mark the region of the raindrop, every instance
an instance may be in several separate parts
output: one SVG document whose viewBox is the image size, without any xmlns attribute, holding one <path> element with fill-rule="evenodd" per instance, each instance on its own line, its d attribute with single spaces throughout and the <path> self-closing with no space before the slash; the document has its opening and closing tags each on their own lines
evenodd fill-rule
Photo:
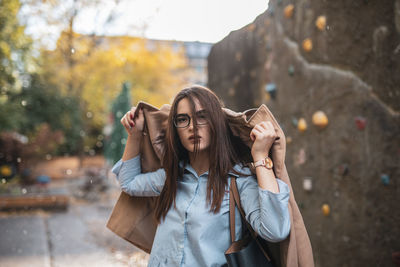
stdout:
<svg viewBox="0 0 400 267">
<path fill-rule="evenodd" d="M 2 181 L 3 185 L 4 184 L 7 182 L 5 178 L 3 178 Z"/>
<path fill-rule="evenodd" d="M 118 118 L 122 118 L 123 114 L 121 111 L 118 111 L 116 114 L 116 115 Z"/>
<path fill-rule="evenodd" d="M 18 164 L 19 163 L 22 161 L 20 157 L 18 157 L 17 160 Z"/>
<path fill-rule="evenodd" d="M 93 182 L 93 180 L 91 178 L 90 181 L 91 185 Z"/>
<path fill-rule="evenodd" d="M 117 147 L 115 146 L 117 146 L 115 142 L 112 142 L 111 144 L 111 148 L 113 148 L 113 149 Z"/>
<path fill-rule="evenodd" d="M 127 141 L 126 138 L 122 138 L 121 140 L 121 144 L 124 145 L 125 145 Z"/>
<path fill-rule="evenodd" d="M 67 175 L 71 175 L 72 174 L 72 170 L 71 169 L 67 169 L 66 172 Z"/>
<path fill-rule="evenodd" d="M 26 100 L 22 100 L 21 103 L 22 106 L 26 106 L 27 105 L 27 101 Z"/>
<path fill-rule="evenodd" d="M 89 152 L 90 148 L 89 146 L 84 146 L 84 150 L 85 152 Z"/>
<path fill-rule="evenodd" d="M 89 151 L 89 155 L 92 156 L 94 156 L 96 154 L 94 149 L 90 149 Z"/>
<path fill-rule="evenodd" d="M 97 147 L 102 147 L 103 145 L 104 144 L 100 141 L 96 142 L 96 144 Z"/>
<path fill-rule="evenodd" d="M 26 188 L 22 188 L 21 192 L 22 190 L 22 194 L 26 194 L 27 193 L 27 189 Z"/>
<path fill-rule="evenodd" d="M 80 132 L 80 136 L 83 137 L 86 135 L 85 131 L 81 130 Z"/>
<path fill-rule="evenodd" d="M 102 135 L 98 135 L 97 139 L 99 140 L 103 140 L 104 138 L 104 136 Z"/>
<path fill-rule="evenodd" d="M 87 118 L 92 118 L 93 116 L 92 111 L 91 113 L 90 111 L 86 113 Z"/>
<path fill-rule="evenodd" d="M 71 50 L 72 55 L 73 54 L 75 53 L 75 49 L 73 47 Z"/>
<path fill-rule="evenodd" d="M 47 160 L 51 160 L 52 158 L 53 157 L 49 154 L 46 154 L 46 158 Z"/>
</svg>

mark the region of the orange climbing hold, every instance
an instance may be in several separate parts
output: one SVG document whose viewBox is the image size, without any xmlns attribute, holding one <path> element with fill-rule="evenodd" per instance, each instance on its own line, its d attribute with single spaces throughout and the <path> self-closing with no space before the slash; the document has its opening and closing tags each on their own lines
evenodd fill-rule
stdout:
<svg viewBox="0 0 400 267">
<path fill-rule="evenodd" d="M 328 204 L 324 204 L 323 203 L 322 208 L 323 215 L 328 216 L 330 213 L 330 206 Z"/>
<path fill-rule="evenodd" d="M 325 128 L 328 123 L 328 119 L 326 115 L 323 111 L 317 111 L 313 114 L 312 119 L 313 124 L 321 128 Z"/>
<path fill-rule="evenodd" d="M 315 24 L 318 29 L 322 31 L 325 30 L 326 26 L 326 17 L 324 16 L 319 16 L 316 20 Z"/>
<path fill-rule="evenodd" d="M 302 44 L 303 48 L 306 52 L 310 52 L 312 49 L 313 48 L 312 41 L 310 38 L 306 38 L 303 42 Z"/>
<path fill-rule="evenodd" d="M 297 125 L 298 129 L 300 132 L 304 132 L 307 128 L 307 124 L 305 119 L 304 118 L 300 118 Z"/>
<path fill-rule="evenodd" d="M 284 14 L 286 18 L 291 18 L 293 14 L 294 9 L 294 5 L 292 4 L 287 5 L 284 9 Z"/>
</svg>

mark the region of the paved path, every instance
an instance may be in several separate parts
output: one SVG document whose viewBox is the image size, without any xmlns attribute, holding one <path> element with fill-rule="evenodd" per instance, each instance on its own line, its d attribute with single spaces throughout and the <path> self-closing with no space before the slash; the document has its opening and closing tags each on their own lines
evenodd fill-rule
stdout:
<svg viewBox="0 0 400 267">
<path fill-rule="evenodd" d="M 63 212 L 50 212 L 40 211 L 26 212 L 0 213 L 0 267 L 11 267 L 38 266 L 42 267 L 109 266 L 147 266 L 148 255 L 117 236 L 105 227 L 108 218 L 111 212 L 112 207 L 119 192 L 111 190 L 102 200 L 90 203 L 82 200 L 72 199 L 69 209 Z"/>
</svg>

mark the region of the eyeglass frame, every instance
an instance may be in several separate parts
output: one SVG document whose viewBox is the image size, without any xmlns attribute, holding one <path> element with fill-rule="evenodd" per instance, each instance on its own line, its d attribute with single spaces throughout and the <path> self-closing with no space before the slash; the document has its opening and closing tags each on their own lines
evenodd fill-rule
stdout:
<svg viewBox="0 0 400 267">
<path fill-rule="evenodd" d="M 190 116 L 186 113 L 182 113 L 180 114 L 176 114 L 173 119 L 173 123 L 176 128 L 187 128 L 190 124 L 192 117 Z M 176 118 L 179 116 L 183 116 L 187 117 L 188 121 L 188 124 L 186 126 L 180 127 L 176 125 Z M 199 124 L 197 121 L 196 125 L 207 125 L 208 124 L 208 120 L 207 119 L 205 123 L 201 123 Z M 197 113 L 202 113 L 204 112 L 205 114 L 205 110 L 202 110 Z"/>
</svg>

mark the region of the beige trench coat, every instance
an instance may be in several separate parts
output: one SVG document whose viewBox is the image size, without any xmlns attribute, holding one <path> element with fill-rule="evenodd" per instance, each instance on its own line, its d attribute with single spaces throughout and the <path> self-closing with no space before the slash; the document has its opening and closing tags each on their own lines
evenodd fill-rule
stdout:
<svg viewBox="0 0 400 267">
<path fill-rule="evenodd" d="M 258 109 L 250 109 L 243 112 L 235 112 L 227 108 L 223 108 L 228 120 L 231 129 L 234 135 L 238 136 L 247 146 L 251 148 L 252 144 L 250 137 L 250 132 L 255 125 L 262 121 L 271 121 L 274 126 L 279 138 L 273 143 L 270 152 L 271 157 L 274 163 L 274 169 L 275 175 L 285 182 L 290 187 L 289 209 L 291 224 L 291 229 L 289 237 L 279 243 L 282 266 L 295 267 L 293 266 L 310 267 L 314 266 L 313 256 L 311 244 L 300 212 L 295 199 L 285 164 L 286 140 L 283 132 L 276 120 L 266 105 L 262 104 Z M 120 196 L 107 223 L 107 227 L 116 234 L 148 253 L 150 253 L 157 226 L 153 218 L 153 214 L 156 197 L 132 197 L 121 191 Z M 145 122 L 143 131 L 144 135 L 140 150 L 142 172 L 147 172 L 154 171 L 161 168 L 161 159 L 165 145 L 164 140 L 168 116 L 170 109 L 170 105 L 164 105 L 159 109 L 145 102 L 139 102 L 136 111 L 143 107 Z"/>
</svg>

